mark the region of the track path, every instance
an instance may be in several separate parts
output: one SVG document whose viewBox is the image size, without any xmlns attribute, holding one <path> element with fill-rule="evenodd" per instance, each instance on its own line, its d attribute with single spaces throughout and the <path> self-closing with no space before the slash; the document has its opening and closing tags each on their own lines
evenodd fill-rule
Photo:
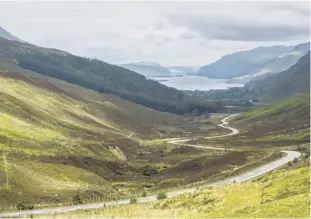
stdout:
<svg viewBox="0 0 311 219">
<path fill-rule="evenodd" d="M 255 178 L 271 171 L 299 157 L 301 153 L 294 151 L 281 151 L 287 154 L 282 158 L 259 167 L 253 169 L 245 173 L 224 180 L 202 186 L 205 187 L 210 187 L 221 186 L 237 182 L 244 182 Z M 13 217 L 24 217 L 28 215 L 49 214 L 70 212 L 78 210 L 82 210 L 100 208 L 107 206 L 127 205 L 131 203 L 129 199 L 115 201 L 96 203 L 84 204 L 80 205 L 51 208 L 36 210 L 22 211 L 16 212 L 0 213 L 0 218 Z M 204 137 L 207 139 L 217 138 L 230 136 L 238 134 L 239 130 L 235 128 L 228 126 L 228 120 L 239 114 L 233 114 L 222 119 L 220 124 L 217 126 L 227 129 L 231 130 L 231 133 L 223 135 L 208 137 Z M 196 139 L 198 138 L 189 138 L 187 139 L 179 139 L 169 140 L 168 143 L 201 148 L 217 150 L 226 150 L 223 148 L 206 146 L 187 144 L 185 142 Z M 197 189 L 193 188 L 190 188 L 188 189 L 183 189 L 175 191 L 168 192 L 167 195 L 168 198 L 174 197 L 183 194 L 193 192 Z M 137 198 L 137 203 L 143 203 L 155 201 L 157 200 L 156 195 L 152 195 L 145 197 Z"/>
</svg>

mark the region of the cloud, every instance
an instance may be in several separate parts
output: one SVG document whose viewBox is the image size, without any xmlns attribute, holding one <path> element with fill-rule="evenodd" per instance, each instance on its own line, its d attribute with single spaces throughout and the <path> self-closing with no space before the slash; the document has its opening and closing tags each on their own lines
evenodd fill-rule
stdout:
<svg viewBox="0 0 311 219">
<path fill-rule="evenodd" d="M 23 40 L 41 46 L 62 49 L 75 54 L 88 57 L 98 58 L 111 63 L 125 63 L 139 61 L 148 61 L 157 62 L 164 65 L 203 65 L 216 60 L 226 54 L 259 46 L 266 46 L 280 44 L 284 45 L 300 43 L 309 39 L 310 14 L 308 2 L 187 2 L 0 2 L 0 18 L 2 27 Z"/>
<path fill-rule="evenodd" d="M 256 41 L 260 42 L 267 41 L 284 41 L 302 39 L 308 39 L 310 31 L 310 20 L 309 2 L 292 3 L 286 2 L 280 4 L 274 3 L 268 4 L 264 2 L 263 3 L 233 2 L 222 3 L 216 4 L 207 4 L 205 8 L 209 8 L 208 13 L 201 8 L 193 13 L 186 14 L 187 16 L 176 13 L 168 15 L 171 22 L 177 25 L 183 26 L 194 32 L 200 33 L 202 37 L 209 39 L 214 39 L 238 41 Z"/>
<path fill-rule="evenodd" d="M 220 22 L 218 21 L 208 21 L 196 19 L 180 19 L 179 17 L 171 18 L 176 24 L 183 25 L 191 30 L 201 34 L 204 38 L 211 39 L 227 40 L 238 41 L 285 41 L 296 39 L 303 39 L 309 37 L 309 26 L 305 25 L 292 25 L 294 26 L 279 24 L 264 24 L 256 22 L 248 23 L 249 22 L 242 23 L 231 21 Z"/>
</svg>

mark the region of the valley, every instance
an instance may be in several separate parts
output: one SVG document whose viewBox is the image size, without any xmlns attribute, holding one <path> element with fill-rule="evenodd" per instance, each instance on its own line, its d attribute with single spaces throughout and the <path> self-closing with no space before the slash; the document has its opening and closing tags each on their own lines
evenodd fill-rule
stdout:
<svg viewBox="0 0 311 219">
<path fill-rule="evenodd" d="M 199 148 L 191 148 L 184 145 L 172 145 L 168 139 L 192 136 L 214 136 L 220 133 L 227 134 L 229 130 L 217 126 L 221 119 L 227 115 L 217 114 L 208 116 L 194 117 L 182 117 L 153 110 L 129 102 L 115 96 L 103 94 L 50 78 L 28 77 L 12 72 L 4 72 L 0 74 L 1 88 L 1 147 L 2 153 L 0 170 L 1 174 L 1 196 L 0 200 L 2 211 L 13 209 L 20 203 L 36 204 L 40 203 L 44 206 L 70 202 L 77 192 L 81 195 L 82 199 L 91 199 L 98 198 L 107 200 L 117 197 L 127 197 L 142 191 L 152 192 L 178 185 L 182 186 L 202 180 L 214 181 L 229 173 L 238 167 L 244 166 L 270 156 L 268 152 L 218 151 Z"/>
<path fill-rule="evenodd" d="M 227 184 L 238 183 L 250 180 L 277 168 L 289 162 L 293 161 L 301 156 L 301 152 L 289 151 L 281 151 L 286 154 L 282 159 L 278 158 L 277 160 L 264 165 L 263 164 L 259 167 L 249 170 L 244 173 L 239 172 L 236 176 L 232 175 L 226 180 L 227 176 L 223 180 L 212 183 L 206 181 L 202 183 L 196 183 L 189 187 L 189 189 L 183 189 L 166 193 L 167 197 L 171 198 L 182 195 L 186 193 L 195 193 L 200 192 L 202 188 L 207 187 L 223 186 Z M 118 206 L 130 204 L 130 199 L 126 200 L 119 200 L 115 202 L 107 202 L 96 204 L 92 204 L 78 205 L 74 207 L 64 207 L 39 210 L 28 211 L 16 213 L 11 213 L 3 214 L 3 216 L 19 216 L 43 214 L 49 214 L 59 212 L 63 213 L 80 210 L 82 209 L 107 208 L 110 206 L 118 208 Z M 227 127 L 228 124 L 227 119 L 239 115 L 235 115 L 224 118 L 220 125 L 224 128 L 230 129 L 232 132 L 226 135 L 220 136 L 213 136 L 215 138 L 220 137 L 224 137 L 238 134 L 238 130 L 233 128 Z M 148 197 L 138 198 L 136 202 L 141 203 L 149 202 L 157 200 L 156 196 L 146 196 Z M 81 213 L 75 213 L 69 217 L 76 217 L 81 216 Z M 177 140 L 173 141 L 169 142 L 173 144 L 177 144 L 182 140 Z M 134 216 L 139 211 L 135 210 L 137 211 L 132 212 L 131 216 Z M 95 214 L 103 215 L 103 211 L 99 211 Z M 221 150 L 224 148 L 211 148 L 214 150 Z M 191 139 L 184 139 L 183 142 L 189 141 Z M 192 145 L 183 144 L 186 146 L 192 147 Z M 115 212 L 116 216 L 120 213 Z M 61 215 L 67 217 L 69 215 Z M 213 137 L 209 137 L 211 140 Z M 195 185 L 195 188 L 191 187 Z M 121 212 L 125 211 L 123 209 Z M 92 211 L 92 215 L 94 214 Z"/>
<path fill-rule="evenodd" d="M 153 2 L 78 2 L 74 4 L 65 2 L 31 3 L 0 3 L 0 16 L 6 29 L 0 27 L 0 218 L 308 218 L 310 214 L 310 42 L 309 12 L 303 3 L 274 3 L 184 2 Z"/>
</svg>

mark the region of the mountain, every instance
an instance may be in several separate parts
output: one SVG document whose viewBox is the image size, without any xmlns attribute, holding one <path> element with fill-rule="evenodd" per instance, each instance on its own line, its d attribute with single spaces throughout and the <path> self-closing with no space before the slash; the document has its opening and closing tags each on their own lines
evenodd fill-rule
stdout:
<svg viewBox="0 0 311 219">
<path fill-rule="evenodd" d="M 170 76 L 171 72 L 166 68 L 156 63 L 148 62 L 138 62 L 136 63 L 122 64 L 121 66 L 125 68 L 143 75 L 147 77 L 153 77 L 166 76 Z"/>
<path fill-rule="evenodd" d="M 294 47 L 295 48 L 288 53 L 284 55 L 278 57 L 272 62 L 267 65 L 260 70 L 254 73 L 255 74 L 250 74 L 243 76 L 231 79 L 227 82 L 234 83 L 242 83 L 244 84 L 253 80 L 258 80 L 263 78 L 269 75 L 278 73 L 284 71 L 288 69 L 295 64 L 296 64 L 299 59 L 310 51 L 310 42 L 300 44 Z"/>
<path fill-rule="evenodd" d="M 176 113 L 189 113 L 195 110 L 200 113 L 217 111 L 218 105 L 193 98 L 176 89 L 170 88 L 155 81 L 147 79 L 143 76 L 119 66 L 109 64 L 99 60 L 79 57 L 63 51 L 45 48 L 0 38 L 0 59 L 6 66 L 6 70 L 11 71 L 17 67 L 21 71 L 26 69 L 40 74 L 45 75 L 103 93 L 107 93 L 115 95 L 127 100 L 161 111 Z"/>
<path fill-rule="evenodd" d="M 294 47 L 290 46 L 273 46 L 269 47 L 260 47 L 250 50 L 242 51 L 227 55 L 223 57 L 215 62 L 208 65 L 203 66 L 198 70 L 197 75 L 201 76 L 205 76 L 210 78 L 223 79 L 229 79 L 254 73 L 258 71 L 268 64 L 273 62 L 276 58 L 289 52 Z"/>
<path fill-rule="evenodd" d="M 310 92 L 310 51 L 306 55 L 300 58 L 298 62 L 287 70 L 274 75 L 269 76 L 263 79 L 248 83 L 247 86 L 252 87 L 260 91 L 260 99 L 273 99 L 271 100 L 280 99 L 302 92 Z"/>
<path fill-rule="evenodd" d="M 166 68 L 170 70 L 171 72 L 171 74 L 180 75 L 192 75 L 196 73 L 200 67 L 198 66 L 167 66 Z"/>
<path fill-rule="evenodd" d="M 204 93 L 204 99 L 217 101 L 225 99 L 236 100 L 257 100 L 265 102 L 282 99 L 287 97 L 301 93 L 310 93 L 310 51 L 306 55 L 299 59 L 297 63 L 288 69 L 284 71 L 277 74 L 267 76 L 261 79 L 255 80 L 248 83 L 243 87 L 238 87 L 230 88 L 227 90 L 215 90 L 209 91 Z"/>
<path fill-rule="evenodd" d="M 145 167 L 164 165 L 169 168 L 188 160 L 202 156 L 201 150 L 183 150 L 182 154 L 177 150 L 181 150 L 177 145 L 173 147 L 162 143 L 158 144 L 152 139 L 179 137 L 186 132 L 199 125 L 176 115 L 157 111 L 122 99 L 114 95 L 104 94 L 43 75 L 6 63 L 0 62 L 0 149 L 1 153 L 0 172 L 0 202 L 1 210 L 17 205 L 21 202 L 25 204 L 42 203 L 57 203 L 71 200 L 78 192 L 82 199 L 86 198 L 99 197 L 107 199 L 126 194 L 134 189 L 132 183 L 130 188 L 123 186 L 130 182 L 135 182 L 137 189 L 141 190 L 144 185 L 158 186 L 163 179 L 176 183 L 176 177 L 172 178 L 168 175 L 159 178 L 157 174 L 150 176 L 141 170 Z"/>
<path fill-rule="evenodd" d="M 7 31 L 1 27 L 0 28 L 0 37 L 10 40 L 18 41 L 23 42 L 23 41 L 16 37 L 11 34 Z"/>
</svg>

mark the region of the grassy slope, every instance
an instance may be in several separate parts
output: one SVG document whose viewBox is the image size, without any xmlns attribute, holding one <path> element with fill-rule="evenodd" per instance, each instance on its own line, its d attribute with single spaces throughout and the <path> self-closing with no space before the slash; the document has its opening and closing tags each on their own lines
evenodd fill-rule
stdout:
<svg viewBox="0 0 311 219">
<path fill-rule="evenodd" d="M 234 159 L 233 155 L 229 154 L 230 161 L 222 164 L 218 162 L 228 157 L 227 153 L 203 152 L 193 148 L 178 147 L 161 143 L 155 143 L 154 138 L 179 137 L 189 132 L 201 130 L 202 133 L 208 130 L 212 133 L 219 118 L 211 122 L 192 121 L 173 115 L 152 110 L 111 95 L 106 95 L 53 79 L 45 77 L 30 76 L 26 77 L 19 73 L 2 71 L 0 75 L 1 90 L 0 95 L 0 152 L 5 154 L 8 165 L 8 172 L 5 171 L 4 159 L 0 156 L 1 194 L 0 203 L 3 208 L 23 200 L 34 202 L 59 202 L 70 199 L 79 188 L 83 197 L 107 197 L 121 192 L 140 191 L 145 185 L 152 188 L 172 186 L 178 183 L 188 183 L 194 180 L 207 178 L 216 171 L 212 167 L 206 166 L 206 161 L 212 160 L 219 163 L 216 169 L 221 171 L 230 168 L 236 164 L 244 164 L 249 154 L 240 153 L 241 162 Z M 143 176 L 141 168 L 146 165 L 156 166 L 161 173 L 150 176 Z M 194 165 L 199 167 L 192 175 L 186 176 L 182 162 L 187 162 L 188 166 Z M 9 188 L 5 188 L 5 176 L 9 177 Z M 206 174 L 202 174 L 202 169 L 210 168 Z M 59 189 L 59 184 L 67 184 L 63 189 Z M 201 173 L 200 177 L 194 177 L 196 173 Z M 80 183 L 81 176 L 89 176 L 84 178 Z M 66 176 L 69 171 L 72 176 Z M 23 171 L 28 174 L 22 176 Z"/>
<path fill-rule="evenodd" d="M 304 144 L 309 142 L 310 134 L 310 95 L 304 94 L 305 95 L 291 97 L 271 104 L 266 106 L 257 107 L 247 112 L 243 113 L 238 117 L 234 118 L 231 123 L 241 131 L 238 135 L 230 137 L 230 141 L 224 138 L 222 139 L 209 140 L 208 144 L 216 144 L 242 148 L 243 147 L 255 149 L 265 149 L 278 148 L 298 144 Z M 202 144 L 207 142 L 206 138 L 197 141 Z"/>
<path fill-rule="evenodd" d="M 227 186 L 197 190 L 195 193 L 184 195 L 150 204 L 138 204 L 114 208 L 82 211 L 71 213 L 55 215 L 49 215 L 53 217 L 80 218 L 86 217 L 99 218 L 107 217 L 122 218 L 156 218 L 227 218 L 308 218 L 310 214 L 310 182 L 310 169 L 308 160 L 304 160 L 292 167 L 279 170 L 253 181 L 245 183 L 228 185 Z"/>
<path fill-rule="evenodd" d="M 1 86 L 0 97 L 1 108 L 0 113 L 0 150 L 5 153 L 8 163 L 9 189 L 2 188 L 0 203 L 15 203 L 22 199 L 34 200 L 37 202 L 41 199 L 53 200 L 57 201 L 67 196 L 71 197 L 80 187 L 82 191 L 88 190 L 85 184 L 89 184 L 100 187 L 95 192 L 107 193 L 116 192 L 107 181 L 109 173 L 115 175 L 114 171 L 125 164 L 119 164 L 120 158 L 113 152 L 113 148 L 118 148 L 126 155 L 129 160 L 136 159 L 131 151 L 141 148 L 138 139 L 158 137 L 153 126 L 154 121 L 164 126 L 168 125 L 172 126 L 184 123 L 179 118 L 168 114 L 157 112 L 110 95 L 102 95 L 92 91 L 67 84 L 58 84 L 58 88 L 47 80 L 41 80 L 22 77 L 18 74 L 7 72 L 0 74 L 0 82 Z M 102 171 L 107 174 L 106 178 L 87 168 L 79 166 L 77 162 L 84 162 L 84 156 L 103 162 Z M 66 192 L 58 189 L 59 185 L 67 181 Z M 2 158 L 0 172 L 1 177 L 6 175 Z M 79 160 L 64 166 L 68 161 L 68 156 Z M 131 133 L 135 133 L 132 138 L 127 138 Z M 99 168 L 95 164 L 92 168 Z M 1 180 L 1 187 L 5 182 Z M 109 167 L 114 164 L 118 167 Z M 128 166 L 125 171 L 130 171 Z M 23 172 L 27 173 L 22 177 Z M 60 161 L 55 163 L 55 159 Z M 43 192 L 48 190 L 53 192 Z"/>
<path fill-rule="evenodd" d="M 301 96 L 292 97 L 267 106 L 261 107 L 256 108 L 248 112 L 244 113 L 238 118 L 236 118 L 235 123 L 237 125 L 247 125 L 247 132 L 242 134 L 248 136 L 259 136 L 267 140 L 271 139 L 276 141 L 283 140 L 291 140 L 299 142 L 308 142 L 310 134 L 310 123 L 309 125 L 310 117 L 310 95 L 306 94 Z"/>
</svg>

